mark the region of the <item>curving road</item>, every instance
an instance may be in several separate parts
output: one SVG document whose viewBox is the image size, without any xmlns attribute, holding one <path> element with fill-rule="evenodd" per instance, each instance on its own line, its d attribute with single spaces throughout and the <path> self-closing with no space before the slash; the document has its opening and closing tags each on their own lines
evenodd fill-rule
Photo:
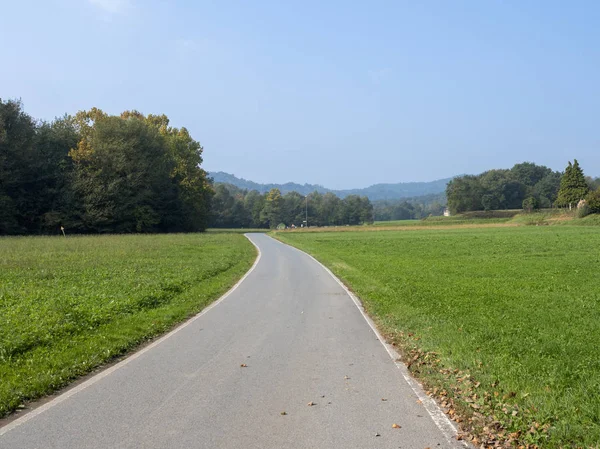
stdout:
<svg viewBox="0 0 600 449">
<path fill-rule="evenodd" d="M 322 266 L 305 254 L 261 234 L 249 234 L 248 238 L 261 250 L 260 260 L 239 286 L 215 306 L 149 347 L 0 429 L 0 448 L 80 449 L 89 448 L 274 448 L 438 448 L 459 447 L 447 422 L 433 404 L 413 390 L 402 368 L 396 365 L 350 296 Z"/>
</svg>

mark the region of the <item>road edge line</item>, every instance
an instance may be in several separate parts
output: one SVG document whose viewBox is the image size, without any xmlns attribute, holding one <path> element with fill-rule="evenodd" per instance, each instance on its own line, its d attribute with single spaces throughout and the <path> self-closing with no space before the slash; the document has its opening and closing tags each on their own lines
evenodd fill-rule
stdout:
<svg viewBox="0 0 600 449">
<path fill-rule="evenodd" d="M 396 351 L 394 347 L 388 344 L 378 330 L 375 324 L 365 311 L 361 301 L 331 270 L 310 254 L 302 250 L 270 236 L 270 238 L 299 252 L 309 257 L 324 269 L 345 291 L 351 299 L 379 341 L 384 347 L 397 368 L 401 373 L 405 380 L 419 399 L 436 425 L 440 430 L 448 442 L 453 446 L 470 447 L 464 440 L 457 440 L 458 430 L 452 422 L 441 409 L 434 399 L 433 399 L 426 394 L 422 386 L 410 373 L 402 361 L 400 354 Z"/>
<path fill-rule="evenodd" d="M 128 355 L 125 359 L 110 367 L 100 372 L 84 382 L 60 394 L 50 401 L 30 411 L 4 426 L 0 428 L 0 437 L 53 407 L 61 403 L 111 374 L 160 344 L 194 322 L 221 303 L 231 295 L 255 269 L 259 262 L 262 256 L 260 249 L 248 236 L 248 234 L 243 235 L 257 249 L 257 256 L 253 264 L 247 272 L 226 292 L 219 298 L 207 306 L 195 315 L 179 325 L 174 329 L 138 351 Z"/>
</svg>

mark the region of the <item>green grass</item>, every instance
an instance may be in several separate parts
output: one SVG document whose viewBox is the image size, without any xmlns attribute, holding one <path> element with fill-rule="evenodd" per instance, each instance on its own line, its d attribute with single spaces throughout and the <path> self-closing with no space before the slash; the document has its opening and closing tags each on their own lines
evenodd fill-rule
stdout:
<svg viewBox="0 0 600 449">
<path fill-rule="evenodd" d="M 461 215 L 448 217 L 438 216 L 429 217 L 419 220 L 404 220 L 378 221 L 373 224 L 374 227 L 406 227 L 453 226 L 466 224 L 470 224 L 474 225 L 483 224 L 509 223 L 514 219 L 511 217 L 468 217 Z"/>
<path fill-rule="evenodd" d="M 576 218 L 569 222 L 565 222 L 559 223 L 563 225 L 586 226 L 600 226 L 600 214 L 594 214 L 581 218 Z"/>
<path fill-rule="evenodd" d="M 356 292 L 386 335 L 398 344 L 411 364 L 410 369 L 428 385 L 432 393 L 447 399 L 446 407 L 456 409 L 466 429 L 483 441 L 495 438 L 544 447 L 596 447 L 600 441 L 600 283 L 598 278 L 600 235 L 594 227 L 557 226 L 424 230 L 409 233 L 403 232 L 278 233 L 277 237 L 312 254 L 329 267 Z"/>
<path fill-rule="evenodd" d="M 46 237 L 0 238 L 0 417 L 5 416 L 26 401 L 51 392 L 100 365 L 130 350 L 141 343 L 171 328 L 177 323 L 198 312 L 232 286 L 250 267 L 256 255 L 254 247 L 241 234 L 195 234 L 73 237 L 66 238 Z"/>
</svg>

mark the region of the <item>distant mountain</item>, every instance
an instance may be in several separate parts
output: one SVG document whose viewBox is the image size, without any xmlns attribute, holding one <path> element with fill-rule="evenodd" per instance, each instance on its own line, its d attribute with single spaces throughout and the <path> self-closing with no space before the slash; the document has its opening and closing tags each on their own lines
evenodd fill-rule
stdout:
<svg viewBox="0 0 600 449">
<path fill-rule="evenodd" d="M 304 195 L 317 191 L 321 193 L 331 192 L 331 190 L 319 185 L 307 184 L 302 185 L 300 184 L 290 182 L 283 184 L 261 184 L 241 178 L 238 178 L 231 174 L 223 172 L 208 172 L 209 176 L 213 179 L 215 183 L 224 183 L 231 184 L 241 189 L 256 190 L 262 193 L 267 192 L 273 188 L 278 188 L 283 194 L 294 191 Z"/>
<path fill-rule="evenodd" d="M 361 189 L 337 190 L 329 189 L 320 185 L 308 184 L 299 184 L 290 182 L 283 184 L 262 184 L 236 177 L 234 175 L 222 172 L 209 172 L 209 176 L 213 179 L 215 183 L 225 183 L 234 185 L 239 188 L 250 190 L 256 190 L 263 194 L 273 188 L 278 188 L 283 194 L 294 191 L 304 195 L 317 191 L 321 193 L 331 192 L 342 198 L 349 195 L 356 195 L 367 196 L 371 201 L 384 200 L 388 200 L 420 196 L 445 192 L 446 185 L 452 178 L 441 179 L 429 182 L 413 182 L 389 184 L 377 184 Z"/>
</svg>

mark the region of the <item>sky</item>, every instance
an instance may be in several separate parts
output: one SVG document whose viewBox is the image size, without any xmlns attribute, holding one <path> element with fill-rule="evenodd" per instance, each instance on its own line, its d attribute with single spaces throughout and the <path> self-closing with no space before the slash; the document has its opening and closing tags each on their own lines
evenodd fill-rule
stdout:
<svg viewBox="0 0 600 449">
<path fill-rule="evenodd" d="M 96 106 L 113 115 L 132 108 L 144 113 L 167 114 L 173 126 L 186 128 L 204 146 L 204 169 L 227 172 L 258 182 L 294 182 L 319 184 L 332 188 L 358 188 L 381 182 L 428 181 L 465 173 L 474 174 L 493 168 L 506 168 L 527 160 L 562 171 L 569 160 L 577 157 L 586 174 L 600 177 L 600 1 L 478 1 L 270 1 L 40 0 L 18 1 L 0 0 L 0 99 L 21 99 L 27 113 L 43 121 Z"/>
</svg>

